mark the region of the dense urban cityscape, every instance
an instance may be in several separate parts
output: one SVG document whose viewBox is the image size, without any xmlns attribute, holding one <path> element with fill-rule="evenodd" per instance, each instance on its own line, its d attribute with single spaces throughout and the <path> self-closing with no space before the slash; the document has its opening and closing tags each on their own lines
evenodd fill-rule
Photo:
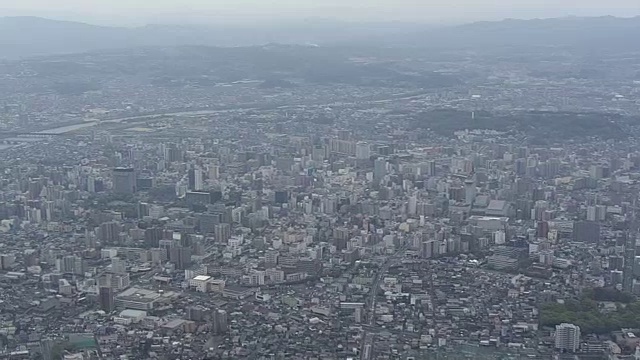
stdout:
<svg viewBox="0 0 640 360">
<path fill-rule="evenodd" d="M 413 49 L 371 50 L 273 44 L 246 48 L 173 47 L 115 50 L 2 61 L 0 65 L 0 353 L 2 359 L 500 359 L 640 359 L 640 229 L 638 200 L 640 189 L 640 65 L 638 52 L 594 55 L 559 51 L 522 53 L 456 51 L 431 54 Z"/>
</svg>

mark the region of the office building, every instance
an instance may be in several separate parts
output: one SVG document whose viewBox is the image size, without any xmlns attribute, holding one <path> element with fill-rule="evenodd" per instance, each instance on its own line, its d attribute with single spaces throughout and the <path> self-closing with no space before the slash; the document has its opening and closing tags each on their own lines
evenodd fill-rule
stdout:
<svg viewBox="0 0 640 360">
<path fill-rule="evenodd" d="M 226 243 L 231 237 L 231 229 L 230 224 L 224 223 L 219 224 L 215 225 L 214 230 L 214 234 L 216 242 L 221 243 Z"/>
<path fill-rule="evenodd" d="M 185 193 L 185 199 L 188 206 L 199 205 L 206 205 L 211 203 L 211 194 L 208 192 L 189 191 Z"/>
<path fill-rule="evenodd" d="M 121 290 L 126 288 L 130 286 L 130 277 L 128 273 L 121 274 L 107 273 L 103 273 L 98 279 L 98 287 L 109 287 L 115 290 Z"/>
<path fill-rule="evenodd" d="M 266 251 L 265 256 L 265 266 L 269 268 L 270 267 L 275 267 L 278 263 L 278 259 L 279 255 L 278 251 L 270 249 Z"/>
<path fill-rule="evenodd" d="M 374 182 L 378 183 L 382 181 L 382 179 L 386 176 L 387 172 L 387 162 L 384 158 L 379 158 L 375 160 L 374 165 L 374 171 L 373 176 Z"/>
<path fill-rule="evenodd" d="M 203 189 L 204 185 L 203 171 L 199 169 L 193 168 L 188 171 L 188 189 L 191 191 L 200 191 Z"/>
<path fill-rule="evenodd" d="M 367 160 L 369 159 L 371 155 L 370 146 L 368 143 L 364 142 L 358 142 L 356 145 L 356 158 L 359 160 Z"/>
<path fill-rule="evenodd" d="M 143 191 L 148 190 L 154 187 L 155 183 L 154 178 L 150 177 L 139 177 L 137 178 L 136 179 L 136 191 Z"/>
<path fill-rule="evenodd" d="M 176 162 L 180 162 L 184 161 L 184 152 L 180 149 L 178 148 L 174 145 L 170 145 L 164 149 L 164 160 L 167 162 L 171 163 Z"/>
<path fill-rule="evenodd" d="M 104 286 L 99 288 L 99 298 L 100 308 L 107 313 L 109 313 L 115 309 L 115 304 L 114 289 L 108 286 Z"/>
<path fill-rule="evenodd" d="M 209 285 L 212 281 L 212 277 L 207 275 L 199 275 L 189 279 L 189 287 L 195 290 L 195 291 L 204 293 L 209 291 Z"/>
<path fill-rule="evenodd" d="M 115 296 L 115 305 L 121 307 L 146 311 L 153 309 L 156 302 L 160 300 L 161 295 L 156 292 L 148 290 L 132 287 Z"/>
<path fill-rule="evenodd" d="M 40 340 L 40 350 L 42 357 L 43 360 L 54 360 L 54 348 L 56 344 L 55 340 L 48 338 Z"/>
<path fill-rule="evenodd" d="M 194 321 L 202 321 L 204 320 L 207 309 L 202 306 L 191 306 L 187 308 L 187 314 L 186 318 L 189 320 Z"/>
<path fill-rule="evenodd" d="M 599 205 L 595 206 L 588 206 L 587 209 L 587 221 L 596 222 L 600 221 L 604 221 L 606 218 L 606 206 L 602 205 Z"/>
<path fill-rule="evenodd" d="M 145 229 L 144 240 L 146 246 L 149 247 L 153 248 L 157 248 L 159 245 L 160 240 L 163 238 L 164 232 L 162 228 L 158 227 L 153 227 Z"/>
<path fill-rule="evenodd" d="M 566 323 L 559 324 L 561 325 L 556 325 L 555 338 L 555 348 L 561 351 L 571 352 L 575 352 L 578 350 L 580 342 L 580 327 L 575 325 Z"/>
<path fill-rule="evenodd" d="M 574 241 L 596 244 L 600 242 L 600 226 L 597 222 L 589 221 L 575 221 L 573 228 L 573 235 Z"/>
<path fill-rule="evenodd" d="M 120 238 L 121 226 L 119 222 L 113 221 L 103 223 L 99 226 L 98 233 L 98 237 L 103 244 L 118 243 Z"/>
<path fill-rule="evenodd" d="M 68 255 L 70 256 L 65 256 L 57 261 L 57 268 L 60 273 L 69 274 L 83 274 L 83 261 L 80 257 L 73 255 Z"/>
<path fill-rule="evenodd" d="M 169 261 L 173 263 L 176 267 L 176 269 L 183 270 L 188 268 L 191 264 L 191 249 L 184 247 L 174 247 L 169 249 Z"/>
<path fill-rule="evenodd" d="M 434 160 L 430 160 L 432 161 L 429 161 L 427 169 L 427 175 L 430 176 L 435 176 L 436 174 L 436 161 Z"/>
<path fill-rule="evenodd" d="M 289 192 L 285 190 L 278 190 L 280 191 L 275 191 L 274 199 L 275 197 L 275 203 L 280 204 L 284 204 L 288 202 L 289 200 Z"/>
<path fill-rule="evenodd" d="M 215 310 L 213 316 L 213 327 L 212 329 L 214 334 L 222 334 L 227 332 L 228 323 L 228 319 L 227 312 L 224 310 Z"/>
<path fill-rule="evenodd" d="M 115 168 L 112 173 L 113 179 L 113 191 L 116 193 L 127 194 L 131 194 L 135 193 L 136 189 L 136 179 L 135 172 L 133 168 Z"/>
<path fill-rule="evenodd" d="M 465 181 L 465 204 L 473 204 L 475 200 L 476 196 L 476 189 L 475 182 L 471 179 L 469 179 Z"/>
</svg>

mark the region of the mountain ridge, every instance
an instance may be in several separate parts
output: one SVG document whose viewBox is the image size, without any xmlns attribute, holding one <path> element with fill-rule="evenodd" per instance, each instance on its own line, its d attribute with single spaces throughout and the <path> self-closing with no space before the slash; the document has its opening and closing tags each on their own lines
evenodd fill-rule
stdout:
<svg viewBox="0 0 640 360">
<path fill-rule="evenodd" d="M 435 27 L 426 25 L 396 23 L 352 23 L 337 21 L 304 21 L 260 27 L 252 29 L 245 26 L 232 26 L 220 24 L 202 25 L 174 25 L 152 24 L 136 27 L 120 27 L 99 25 L 63 20 L 55 20 L 31 16 L 0 17 L 0 45 L 5 48 L 3 57 L 14 58 L 147 46 L 197 45 L 202 46 L 242 46 L 259 45 L 267 43 L 339 45 L 360 45 L 394 47 L 421 47 L 438 49 L 467 48 L 547 46 L 566 46 L 574 48 L 601 48 L 621 50 L 640 50 L 640 43 L 634 40 L 640 37 L 640 16 L 624 18 L 610 16 L 592 17 L 571 17 L 523 20 L 517 19 L 506 19 L 499 21 L 484 21 L 452 26 Z"/>
</svg>

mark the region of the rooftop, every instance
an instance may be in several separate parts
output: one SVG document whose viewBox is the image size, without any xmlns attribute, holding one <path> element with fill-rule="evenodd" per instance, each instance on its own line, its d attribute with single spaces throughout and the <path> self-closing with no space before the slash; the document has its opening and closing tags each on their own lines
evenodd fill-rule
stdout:
<svg viewBox="0 0 640 360">
<path fill-rule="evenodd" d="M 139 288 L 132 287 L 115 296 L 119 299 L 132 301 L 147 302 L 151 302 L 157 300 L 161 295 L 153 291 L 148 290 Z"/>
<path fill-rule="evenodd" d="M 488 205 L 487 210 L 496 210 L 500 211 L 504 209 L 507 203 L 503 200 L 491 200 Z"/>
<path fill-rule="evenodd" d="M 200 281 L 207 281 L 211 279 L 212 278 L 211 276 L 203 275 L 199 275 L 195 277 L 194 276 L 193 280 Z"/>
</svg>

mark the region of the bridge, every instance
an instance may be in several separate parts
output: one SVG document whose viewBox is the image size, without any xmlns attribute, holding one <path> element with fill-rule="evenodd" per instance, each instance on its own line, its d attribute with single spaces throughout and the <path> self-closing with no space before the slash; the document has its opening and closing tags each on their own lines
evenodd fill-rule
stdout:
<svg viewBox="0 0 640 360">
<path fill-rule="evenodd" d="M 36 132 L 0 132 L 0 138 L 5 137 L 13 137 L 17 136 L 24 137 L 39 137 L 58 136 L 63 136 L 66 134 L 62 133 L 56 133 Z"/>
<path fill-rule="evenodd" d="M 20 132 L 17 131 L 13 132 L 0 132 L 0 144 L 9 145 L 19 145 L 28 143 L 36 141 L 39 139 L 43 139 L 50 138 L 54 136 L 64 136 L 64 133 L 56 133 L 34 132 Z"/>
</svg>

